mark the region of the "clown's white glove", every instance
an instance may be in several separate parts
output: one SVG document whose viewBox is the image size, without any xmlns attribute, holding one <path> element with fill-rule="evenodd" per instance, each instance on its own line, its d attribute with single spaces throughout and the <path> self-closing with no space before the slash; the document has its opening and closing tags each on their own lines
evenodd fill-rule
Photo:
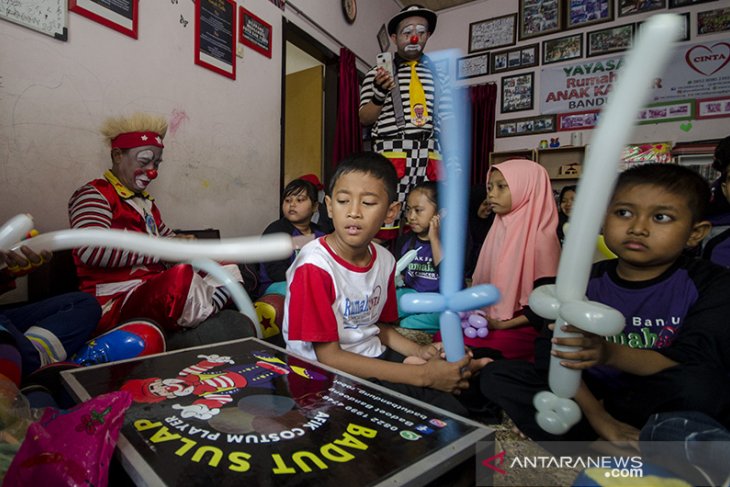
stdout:
<svg viewBox="0 0 730 487">
<path fill-rule="evenodd" d="M 195 418 L 203 420 L 208 420 L 219 413 L 221 409 L 217 408 L 210 409 L 204 404 L 195 404 L 184 406 L 175 403 L 172 407 L 173 409 L 181 411 L 180 416 L 183 418 Z"/>
<path fill-rule="evenodd" d="M 217 363 L 224 364 L 222 363 L 232 364 L 236 363 L 229 356 L 220 356 L 216 354 L 206 355 L 197 355 L 198 358 L 202 358 L 212 363 Z"/>
</svg>

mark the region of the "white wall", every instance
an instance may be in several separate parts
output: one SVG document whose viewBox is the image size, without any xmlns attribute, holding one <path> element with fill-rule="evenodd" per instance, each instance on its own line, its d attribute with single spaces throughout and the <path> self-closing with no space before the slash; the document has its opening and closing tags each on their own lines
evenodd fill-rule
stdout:
<svg viewBox="0 0 730 487">
<path fill-rule="evenodd" d="M 353 50 L 361 59 L 357 68 L 366 71 L 379 49 L 376 37 L 379 27 L 401 8 L 394 0 L 358 1 L 358 20 L 352 25 L 345 23 L 340 0 L 289 0 L 285 13 L 266 0 L 238 0 L 242 5 L 273 26 L 273 55 L 271 60 L 246 47 L 237 62 L 237 80 L 231 80 L 194 64 L 194 2 L 182 0 L 176 4 L 160 0 L 140 2 L 139 37 L 137 41 L 74 13 L 69 13 L 69 40 L 65 43 L 0 19 L 0 223 L 19 212 L 32 213 L 41 232 L 67 228 L 66 203 L 73 190 L 88 180 L 99 177 L 109 165 L 109 153 L 97 131 L 105 117 L 140 110 L 158 113 L 173 121 L 167 137 L 163 169 L 151 188 L 169 226 L 187 228 L 219 227 L 225 236 L 258 234 L 278 213 L 278 186 L 280 166 L 281 34 L 283 16 L 312 35 L 336 54 L 341 46 L 330 35 Z M 466 52 L 469 23 L 518 11 L 516 1 L 485 0 L 439 12 L 438 30 L 428 44 L 429 50 L 457 47 Z M 636 141 L 661 140 L 680 141 L 726 137 L 726 118 L 715 121 L 695 121 L 691 133 L 680 132 L 678 122 L 637 127 Z M 535 147 L 543 135 L 495 139 L 497 150 Z M 693 24 L 697 11 L 718 7 L 724 2 L 713 2 L 675 11 L 691 11 Z M 645 14 L 622 18 L 601 28 L 647 18 Z M 466 80 L 470 83 L 499 82 L 499 75 Z M 533 110 L 499 117 L 531 116 L 539 112 Z M 561 33 L 532 39 L 530 43 L 565 35 Z M 299 8 L 329 36 L 296 12 Z M 589 144 L 591 131 L 585 131 L 582 141 Z M 569 138 L 569 132 L 559 134 L 564 145 Z M 535 67 L 536 84 L 539 88 L 539 68 Z M 180 15 L 189 22 L 186 28 L 180 22 Z M 710 41 L 723 35 L 701 37 Z M 696 41 L 693 26 L 691 43 Z"/>
<path fill-rule="evenodd" d="M 340 46 L 290 9 L 284 12 L 265 0 L 239 0 L 239 4 L 273 26 L 273 54 L 271 60 L 246 47 L 237 62 L 237 80 L 231 80 L 194 64 L 194 2 L 139 1 L 139 37 L 137 41 L 74 13 L 69 13 L 69 40 L 65 43 L 0 19 L 0 223 L 20 212 L 32 213 L 40 232 L 68 227 L 66 201 L 78 186 L 101 175 L 110 165 L 109 152 L 97 130 L 105 117 L 141 110 L 160 114 L 171 120 L 160 177 L 150 187 L 169 226 L 184 228 L 218 227 L 226 237 L 257 234 L 278 215 L 280 156 L 282 15 L 286 17 L 337 53 Z M 401 8 L 392 0 L 358 1 L 358 18 L 353 26 L 344 22 L 340 0 L 300 0 L 293 2 L 323 28 L 365 60 L 373 60 L 378 50 L 376 34 L 381 24 Z M 180 21 L 181 16 L 189 22 L 186 28 Z"/>
<path fill-rule="evenodd" d="M 539 109 L 540 65 L 531 68 L 457 81 L 455 83 L 466 85 L 494 82 L 498 85 L 497 112 L 497 120 L 528 117 L 540 114 Z M 428 51 L 450 48 L 461 49 L 467 56 L 469 23 L 518 12 L 518 2 L 514 0 L 483 0 L 460 7 L 456 7 L 440 12 L 436 31 L 428 44 Z M 681 142 L 726 137 L 730 132 L 727 118 L 717 120 L 693 120 L 691 132 L 680 131 L 680 125 L 684 122 L 674 122 L 636 126 L 634 133 L 633 142 Z M 502 50 L 522 45 L 540 43 L 540 50 L 544 40 L 560 37 L 574 33 L 591 31 L 624 24 L 644 21 L 654 13 L 661 12 L 683 13 L 690 12 L 691 36 L 687 44 L 724 39 L 730 36 L 726 33 L 696 37 L 696 12 L 727 6 L 728 2 L 711 2 L 684 8 L 666 9 L 653 12 L 622 17 L 617 17 L 614 10 L 614 21 L 529 39 L 518 43 L 514 46 L 506 46 L 496 50 Z M 531 71 L 535 72 L 535 110 L 503 114 L 499 114 L 500 100 L 499 86 L 501 76 L 512 75 Z M 559 136 L 562 145 L 570 145 L 570 131 L 539 135 L 499 138 L 495 138 L 495 150 L 500 151 L 538 147 L 539 140 Z M 593 131 L 587 130 L 582 133 L 583 145 L 589 144 Z M 564 63 L 550 64 L 550 67 L 574 64 L 580 60 L 572 60 Z M 452 64 L 451 73 L 456 68 Z M 615 10 L 617 1 L 613 3 Z"/>
</svg>

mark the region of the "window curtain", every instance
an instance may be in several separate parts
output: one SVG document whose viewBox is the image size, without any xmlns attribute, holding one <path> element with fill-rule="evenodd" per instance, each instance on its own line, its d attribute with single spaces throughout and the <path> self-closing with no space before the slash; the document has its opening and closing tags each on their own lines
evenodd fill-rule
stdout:
<svg viewBox="0 0 730 487">
<path fill-rule="evenodd" d="M 479 85 L 469 86 L 469 98 L 471 103 L 472 125 L 472 137 L 471 160 L 472 164 L 471 179 L 471 185 L 484 184 L 489 168 L 489 153 L 494 150 L 495 119 L 496 111 L 497 87 L 494 83 Z"/>
<path fill-rule="evenodd" d="M 337 118 L 336 124 L 332 166 L 335 167 L 339 161 L 351 154 L 362 150 L 362 132 L 358 114 L 359 110 L 359 82 L 355 62 L 355 56 L 353 52 L 344 47 L 340 49 Z"/>
</svg>

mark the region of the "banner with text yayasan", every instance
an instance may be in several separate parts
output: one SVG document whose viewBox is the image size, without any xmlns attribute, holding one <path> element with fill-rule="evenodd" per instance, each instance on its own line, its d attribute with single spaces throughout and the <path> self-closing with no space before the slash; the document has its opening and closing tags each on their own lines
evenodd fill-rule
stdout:
<svg viewBox="0 0 730 487">
<path fill-rule="evenodd" d="M 725 96 L 730 94 L 730 40 L 720 40 L 678 46 L 674 51 L 671 60 L 662 77 L 655 80 L 652 86 L 652 103 L 673 100 Z M 622 56 L 595 60 L 585 60 L 581 62 L 560 67 L 541 68 L 541 99 L 540 108 L 542 114 L 561 113 L 601 109 L 606 102 L 613 85 L 617 79 L 622 63 Z"/>
</svg>

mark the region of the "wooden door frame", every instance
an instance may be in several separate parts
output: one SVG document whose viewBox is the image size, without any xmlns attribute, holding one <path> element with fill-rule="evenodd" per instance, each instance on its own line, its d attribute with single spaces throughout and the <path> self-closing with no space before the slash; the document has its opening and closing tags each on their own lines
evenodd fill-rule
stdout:
<svg viewBox="0 0 730 487">
<path fill-rule="evenodd" d="M 283 192 L 284 184 L 285 154 L 286 86 L 286 43 L 289 42 L 319 61 L 324 65 L 323 122 L 323 158 L 321 162 L 322 182 L 328 181 L 333 171 L 332 163 L 337 109 L 339 66 L 339 56 L 293 23 L 282 17 L 282 72 L 281 115 L 280 124 L 281 128 L 280 155 L 280 183 L 279 193 Z"/>
</svg>

